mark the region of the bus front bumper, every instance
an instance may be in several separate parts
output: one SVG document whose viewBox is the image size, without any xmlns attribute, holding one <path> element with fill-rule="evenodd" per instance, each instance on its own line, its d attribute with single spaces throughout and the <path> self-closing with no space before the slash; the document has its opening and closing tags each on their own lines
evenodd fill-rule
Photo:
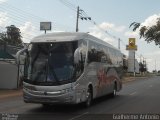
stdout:
<svg viewBox="0 0 160 120">
<path fill-rule="evenodd" d="M 52 92 L 38 91 L 34 91 L 26 89 L 23 89 L 23 94 L 24 102 L 29 103 L 35 103 L 50 104 L 75 104 L 79 102 L 76 100 L 76 96 L 74 91 L 70 91 L 66 92 L 62 91 L 60 92 Z"/>
</svg>

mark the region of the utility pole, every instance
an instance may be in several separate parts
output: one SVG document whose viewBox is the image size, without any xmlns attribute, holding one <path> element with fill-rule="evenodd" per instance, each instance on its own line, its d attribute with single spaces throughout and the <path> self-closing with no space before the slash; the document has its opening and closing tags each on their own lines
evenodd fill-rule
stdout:
<svg viewBox="0 0 160 120">
<path fill-rule="evenodd" d="M 77 8 L 77 13 L 76 26 L 76 31 L 77 33 L 79 29 L 78 28 L 79 16 L 79 5 Z"/>
<path fill-rule="evenodd" d="M 79 18 L 81 18 L 81 20 L 91 20 L 91 17 L 86 16 L 82 16 L 82 12 L 85 12 L 79 8 L 79 5 L 77 8 L 77 12 L 76 25 L 76 32 L 80 31 L 79 30 L 79 25 L 78 27 L 79 22 Z"/>
</svg>

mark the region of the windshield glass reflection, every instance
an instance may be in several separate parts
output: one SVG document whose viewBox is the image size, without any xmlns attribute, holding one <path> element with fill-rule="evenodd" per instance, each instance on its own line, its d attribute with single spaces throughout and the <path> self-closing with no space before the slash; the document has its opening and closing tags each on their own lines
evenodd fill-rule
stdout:
<svg viewBox="0 0 160 120">
<path fill-rule="evenodd" d="M 28 78 L 24 81 L 29 82 L 35 84 L 42 85 L 40 84 L 47 85 L 57 85 L 71 82 L 71 81 L 75 80 L 76 75 L 78 71 L 77 72 L 78 69 L 74 66 L 78 66 L 74 64 L 74 53 L 78 46 L 78 42 L 76 41 L 73 42 L 53 43 L 37 43 L 31 44 L 31 46 L 28 53 L 26 63 L 27 68 L 26 73 L 26 78 Z"/>
</svg>

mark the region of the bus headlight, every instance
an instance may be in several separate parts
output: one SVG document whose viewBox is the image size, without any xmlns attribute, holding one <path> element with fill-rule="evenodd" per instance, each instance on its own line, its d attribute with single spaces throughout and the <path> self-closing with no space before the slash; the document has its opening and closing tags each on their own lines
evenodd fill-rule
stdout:
<svg viewBox="0 0 160 120">
<path fill-rule="evenodd" d="M 73 88 L 69 88 L 61 90 L 62 95 L 63 94 L 68 93 L 73 91 Z"/>
</svg>

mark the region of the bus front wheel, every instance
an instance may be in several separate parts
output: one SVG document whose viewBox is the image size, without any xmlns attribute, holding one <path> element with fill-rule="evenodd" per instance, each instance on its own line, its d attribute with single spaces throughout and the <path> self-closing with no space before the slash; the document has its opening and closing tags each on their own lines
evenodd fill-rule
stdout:
<svg viewBox="0 0 160 120">
<path fill-rule="evenodd" d="M 85 107 L 89 107 L 91 105 L 92 101 L 92 89 L 89 87 L 87 91 L 87 97 L 86 95 L 87 98 L 85 103 Z"/>
</svg>

